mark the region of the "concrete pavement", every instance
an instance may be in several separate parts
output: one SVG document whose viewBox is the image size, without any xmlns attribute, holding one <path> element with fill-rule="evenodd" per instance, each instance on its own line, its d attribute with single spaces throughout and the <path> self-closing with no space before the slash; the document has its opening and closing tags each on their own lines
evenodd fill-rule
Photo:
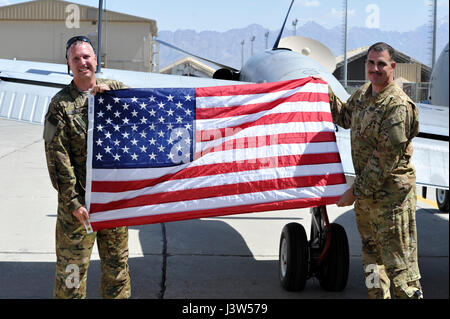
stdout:
<svg viewBox="0 0 450 319">
<path fill-rule="evenodd" d="M 132 297 L 157 299 L 236 298 L 258 298 L 291 299 L 316 298 L 341 299 L 367 298 L 361 262 L 361 246 L 352 209 L 327 206 L 330 220 L 343 225 L 347 233 L 350 249 L 350 273 L 347 287 L 343 292 L 335 293 L 326 292 L 321 289 L 317 279 L 309 280 L 304 291 L 293 293 L 284 291 L 278 282 L 278 248 L 281 231 L 284 225 L 291 222 L 300 222 L 309 231 L 311 218 L 308 209 L 246 214 L 142 226 L 129 228 L 130 265 L 132 280 Z M 54 235 L 57 201 L 47 173 L 42 136 L 42 126 L 0 119 L 0 198 L 1 206 L 0 241 L 0 298 L 51 298 L 55 270 Z M 449 266 L 448 249 L 449 236 L 448 214 L 442 214 L 428 202 L 418 201 L 417 214 L 419 253 L 419 260 L 425 297 L 430 298 L 448 299 Z M 88 279 L 88 298 L 99 298 L 100 265 L 96 247 L 93 253 Z M 431 195 L 435 190 L 429 189 Z"/>
</svg>

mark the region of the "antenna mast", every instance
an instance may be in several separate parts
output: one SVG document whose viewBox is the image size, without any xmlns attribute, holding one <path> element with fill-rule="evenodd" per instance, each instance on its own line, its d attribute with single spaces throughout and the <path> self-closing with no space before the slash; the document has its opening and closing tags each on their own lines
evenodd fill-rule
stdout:
<svg viewBox="0 0 450 319">
<path fill-rule="evenodd" d="M 435 64 L 436 56 L 436 41 L 437 21 L 437 0 L 432 0 L 432 2 L 430 1 L 431 6 L 432 4 L 432 40 L 431 38 L 432 46 L 432 57 L 431 61 L 432 63 L 431 67 L 433 68 Z"/>
<path fill-rule="evenodd" d="M 96 73 L 101 73 L 101 44 L 102 24 L 102 20 L 103 4 L 103 0 L 99 0 L 98 17 L 98 22 L 97 41 L 97 65 L 98 63 Z"/>
<path fill-rule="evenodd" d="M 347 4 L 347 0 L 344 0 L 344 46 L 344 57 L 343 76 L 343 82 L 344 88 L 347 88 L 347 70 L 348 66 L 347 59 L 347 20 L 347 8 L 348 10 Z"/>
<path fill-rule="evenodd" d="M 289 8 L 284 21 L 282 27 L 280 31 L 272 49 L 275 50 L 278 48 L 278 45 L 280 41 L 285 25 L 291 9 L 294 2 L 294 0 L 292 0 Z"/>
</svg>

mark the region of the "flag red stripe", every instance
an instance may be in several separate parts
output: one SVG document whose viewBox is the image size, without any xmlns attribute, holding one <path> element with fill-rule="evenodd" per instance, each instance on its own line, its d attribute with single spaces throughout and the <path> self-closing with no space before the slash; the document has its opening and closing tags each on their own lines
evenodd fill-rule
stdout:
<svg viewBox="0 0 450 319">
<path fill-rule="evenodd" d="M 254 147 L 259 147 L 272 145 L 289 144 L 329 142 L 335 142 L 336 138 L 334 132 L 308 132 L 304 133 L 284 133 L 275 135 L 271 135 L 239 138 L 226 141 L 217 146 L 211 147 L 195 154 L 196 159 L 209 153 L 213 152 L 236 149 L 242 149 Z"/>
<path fill-rule="evenodd" d="M 159 204 L 183 201 L 196 200 L 206 198 L 220 197 L 233 195 L 284 189 L 306 187 L 333 185 L 345 183 L 345 179 L 343 173 L 336 174 L 309 176 L 305 176 L 256 181 L 233 184 L 206 187 L 184 190 L 144 195 L 129 199 L 108 202 L 104 204 L 92 203 L 90 209 L 91 214 L 105 211 Z"/>
<path fill-rule="evenodd" d="M 165 181 L 212 175 L 263 169 L 266 168 L 283 167 L 320 164 L 339 163 L 340 159 L 339 153 L 322 153 L 320 154 L 306 154 L 264 158 L 262 159 L 248 160 L 241 162 L 214 164 L 190 167 L 184 169 L 174 174 L 168 174 L 158 178 L 132 181 L 92 181 L 92 192 L 121 192 L 142 189 L 140 188 L 150 187 Z"/>
<path fill-rule="evenodd" d="M 241 105 L 225 107 L 219 107 L 197 108 L 196 111 L 196 119 L 203 119 L 222 118 L 252 114 L 271 109 L 283 103 L 290 102 L 329 102 L 329 97 L 327 93 L 307 92 L 299 92 L 290 96 L 281 98 L 270 102 L 264 102 L 255 104 Z"/>
<path fill-rule="evenodd" d="M 261 94 L 269 92 L 273 92 L 294 89 L 300 86 L 303 86 L 308 83 L 328 84 L 322 80 L 312 78 L 313 77 L 284 81 L 243 85 L 245 84 L 225 86 L 210 87 L 196 88 L 196 97 L 223 96 L 240 95 Z"/>
<path fill-rule="evenodd" d="M 130 226 L 157 223 L 161 223 L 191 219 L 213 217 L 227 215 L 268 211 L 293 209 L 335 204 L 340 196 L 335 197 L 324 197 L 318 198 L 296 199 L 277 202 L 267 203 L 253 204 L 221 208 L 190 211 L 167 214 L 144 216 L 140 217 L 117 219 L 108 221 L 96 222 L 91 222 L 94 231 L 105 228 L 112 228 L 122 226 Z"/>
<path fill-rule="evenodd" d="M 273 124 L 299 122 L 332 122 L 332 118 L 331 113 L 327 112 L 290 112 L 288 113 L 281 113 L 265 115 L 256 120 L 248 122 L 232 127 L 202 130 L 196 131 L 196 141 L 204 142 L 228 136 L 231 134 L 235 134 L 241 130 L 251 127 Z"/>
</svg>

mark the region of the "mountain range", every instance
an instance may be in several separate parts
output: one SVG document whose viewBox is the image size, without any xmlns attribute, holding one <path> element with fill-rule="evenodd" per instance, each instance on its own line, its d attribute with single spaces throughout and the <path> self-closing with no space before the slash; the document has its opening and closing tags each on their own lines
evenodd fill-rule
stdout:
<svg viewBox="0 0 450 319">
<path fill-rule="evenodd" d="M 159 31 L 158 38 L 162 40 L 199 56 L 239 69 L 241 68 L 242 42 L 244 40 L 244 61 L 251 56 L 251 37 L 254 36 L 253 47 L 253 53 L 262 52 L 266 47 L 265 33 L 269 32 L 267 42 L 270 49 L 273 45 L 280 30 L 269 30 L 258 24 L 252 24 L 244 28 L 232 29 L 225 32 L 209 31 L 197 32 L 193 30 Z M 387 31 L 362 27 L 353 27 L 348 30 L 347 45 L 348 51 L 382 41 L 389 43 L 396 49 L 427 65 L 431 66 L 431 28 L 430 24 L 425 24 L 409 32 Z M 336 56 L 342 55 L 344 48 L 344 39 L 342 26 L 328 29 L 315 22 L 310 21 L 297 28 L 296 35 L 312 38 L 326 45 L 332 52 Z M 449 19 L 448 15 L 438 21 L 437 28 L 436 51 L 437 57 L 449 40 Z M 160 69 L 185 56 L 185 54 L 161 45 L 160 50 Z M 285 29 L 283 37 L 293 35 L 293 31 Z"/>
</svg>

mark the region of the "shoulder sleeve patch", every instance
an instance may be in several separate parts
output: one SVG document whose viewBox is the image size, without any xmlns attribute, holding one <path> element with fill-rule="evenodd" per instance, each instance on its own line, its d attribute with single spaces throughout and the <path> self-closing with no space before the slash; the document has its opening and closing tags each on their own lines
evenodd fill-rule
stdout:
<svg viewBox="0 0 450 319">
<path fill-rule="evenodd" d="M 397 112 L 396 114 L 388 119 L 388 127 L 387 127 L 389 139 L 392 145 L 394 146 L 403 143 L 407 142 L 408 140 L 405 128 L 405 120 L 403 112 Z"/>
<path fill-rule="evenodd" d="M 49 116 L 47 116 L 45 122 L 44 126 L 43 137 L 46 143 L 50 143 L 52 140 L 57 130 L 57 127 L 59 122 L 57 118 L 51 115 Z"/>
</svg>

